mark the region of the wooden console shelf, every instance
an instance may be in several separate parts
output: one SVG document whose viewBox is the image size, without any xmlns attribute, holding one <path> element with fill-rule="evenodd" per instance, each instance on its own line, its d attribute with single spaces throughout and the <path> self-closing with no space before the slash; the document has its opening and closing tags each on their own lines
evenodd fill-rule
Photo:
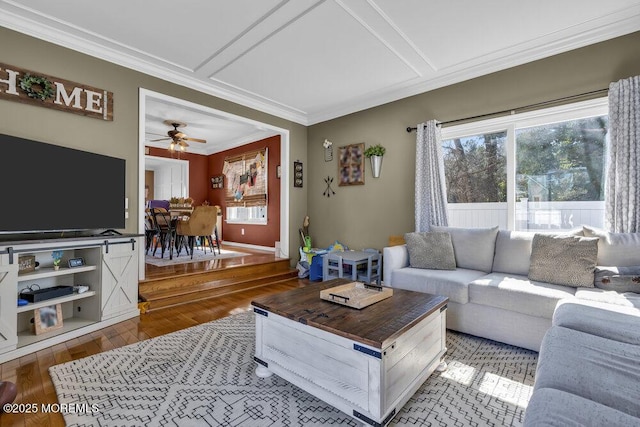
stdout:
<svg viewBox="0 0 640 427">
<path fill-rule="evenodd" d="M 65 341 L 139 315 L 137 304 L 138 294 L 138 249 L 140 235 L 125 236 L 99 236 L 91 238 L 84 237 L 0 242 L 0 331 L 0 363 Z M 16 306 L 20 291 L 35 286 L 41 290 L 57 286 L 87 285 L 88 291 L 63 296 L 21 306 Z M 36 335 L 33 326 L 36 309 L 59 305 L 62 313 L 62 327 Z M 52 255 L 53 251 L 61 251 L 63 255 L 61 264 L 66 266 L 69 259 L 82 257 L 86 264 L 78 267 L 54 269 Z M 34 257 L 39 266 L 37 270 L 19 274 L 19 258 L 22 254 Z"/>
</svg>

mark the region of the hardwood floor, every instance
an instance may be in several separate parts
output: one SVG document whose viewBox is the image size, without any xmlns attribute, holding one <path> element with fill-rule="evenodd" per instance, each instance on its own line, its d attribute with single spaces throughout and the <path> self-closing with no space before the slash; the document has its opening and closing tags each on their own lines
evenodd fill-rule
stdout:
<svg viewBox="0 0 640 427">
<path fill-rule="evenodd" d="M 0 380 L 14 382 L 19 390 L 14 404 L 29 404 L 39 412 L 33 414 L 15 413 L 5 413 L 0 416 L 0 426 L 65 426 L 61 414 L 42 413 L 42 405 L 58 403 L 54 388 L 48 373 L 48 368 L 54 365 L 74 360 L 214 320 L 243 311 L 249 310 L 251 301 L 258 296 L 280 292 L 309 284 L 308 280 L 294 278 L 205 300 L 156 310 L 117 324 L 0 365 Z M 213 267 L 206 265 L 192 265 L 201 263 L 192 263 L 181 266 L 177 265 L 165 270 L 150 265 L 146 271 L 148 277 L 177 276 L 177 281 L 181 275 Z M 274 254 L 255 252 L 252 256 L 274 258 Z M 251 262 L 248 258 L 243 262 Z M 216 268 L 223 268 L 220 264 Z M 219 261 L 232 261 L 232 259 Z"/>
</svg>

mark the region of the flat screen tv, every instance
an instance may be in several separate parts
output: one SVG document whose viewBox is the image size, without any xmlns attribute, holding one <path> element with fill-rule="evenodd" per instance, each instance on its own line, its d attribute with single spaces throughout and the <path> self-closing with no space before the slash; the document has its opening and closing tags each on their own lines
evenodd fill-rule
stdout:
<svg viewBox="0 0 640 427">
<path fill-rule="evenodd" d="M 0 185 L 0 198 L 2 206 L 0 210 L 0 233 L 22 233 L 114 229 L 125 228 L 125 160 L 45 143 L 0 134 L 0 170 L 4 178 Z"/>
</svg>

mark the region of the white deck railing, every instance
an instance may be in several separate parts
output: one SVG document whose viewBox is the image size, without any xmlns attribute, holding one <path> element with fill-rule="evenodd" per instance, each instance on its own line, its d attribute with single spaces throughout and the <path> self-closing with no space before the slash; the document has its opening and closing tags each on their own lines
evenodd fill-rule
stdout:
<svg viewBox="0 0 640 427">
<path fill-rule="evenodd" d="M 584 225 L 589 225 L 603 229 L 604 217 L 604 202 L 531 202 L 524 199 L 515 204 L 514 220 L 515 230 L 536 231 L 570 229 Z M 490 227 L 498 225 L 502 229 L 508 229 L 508 208 L 507 203 L 449 203 L 448 207 L 449 213 L 449 225 L 456 227 Z"/>
</svg>

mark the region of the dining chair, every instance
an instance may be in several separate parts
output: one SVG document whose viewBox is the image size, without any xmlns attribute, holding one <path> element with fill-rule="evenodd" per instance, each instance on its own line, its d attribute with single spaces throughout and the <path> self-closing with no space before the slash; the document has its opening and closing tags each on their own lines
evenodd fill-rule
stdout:
<svg viewBox="0 0 640 427">
<path fill-rule="evenodd" d="M 161 248 L 161 256 L 163 259 L 165 250 L 169 250 L 169 258 L 172 259 L 173 253 L 173 247 L 175 243 L 175 230 L 174 221 L 172 221 L 170 213 L 166 208 L 156 208 L 158 207 L 150 209 L 158 235 L 153 253 L 154 257 L 159 244 Z"/>
<path fill-rule="evenodd" d="M 322 280 L 325 281 L 336 278 L 343 278 L 344 275 L 342 257 L 339 253 L 335 252 L 331 252 L 323 255 L 323 267 Z"/>
<path fill-rule="evenodd" d="M 198 237 L 204 242 L 206 237 L 212 244 L 214 234 L 219 247 L 219 242 L 217 239 L 216 225 L 217 219 L 217 206 L 196 206 L 188 219 L 184 220 L 178 221 L 176 227 L 176 234 L 178 239 L 186 239 L 186 247 L 193 260 L 195 242 Z M 212 246 L 213 253 L 216 253 Z"/>
<path fill-rule="evenodd" d="M 148 254 L 153 243 L 155 248 L 155 242 L 158 238 L 158 231 L 155 225 L 152 214 L 151 215 L 150 209 L 145 209 L 145 216 L 144 220 L 145 232 L 145 253 Z"/>
<path fill-rule="evenodd" d="M 370 254 L 367 259 L 366 267 L 360 268 L 357 273 L 357 280 L 365 283 L 370 285 L 375 282 L 377 286 L 381 286 L 381 266 L 382 262 L 381 260 L 382 256 L 377 249 L 371 249 L 369 248 L 362 251 Z"/>
</svg>

